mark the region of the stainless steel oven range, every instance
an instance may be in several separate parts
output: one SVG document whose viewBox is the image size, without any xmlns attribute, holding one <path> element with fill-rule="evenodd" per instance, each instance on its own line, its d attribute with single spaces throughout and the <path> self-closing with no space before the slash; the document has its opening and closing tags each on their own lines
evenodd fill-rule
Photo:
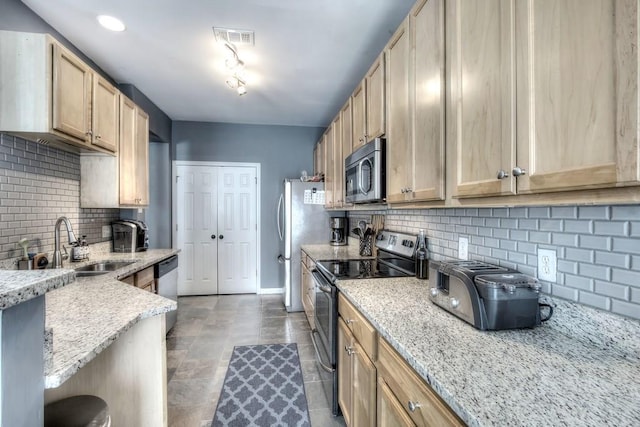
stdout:
<svg viewBox="0 0 640 427">
<path fill-rule="evenodd" d="M 312 331 L 311 335 L 316 354 L 317 362 L 322 371 L 322 383 L 334 415 L 340 415 L 340 410 L 338 405 L 337 350 L 338 290 L 336 284 L 338 280 L 385 278 L 415 276 L 415 253 L 417 236 L 384 230 L 376 237 L 376 246 L 378 250 L 378 257 L 369 259 L 333 260 L 321 260 L 316 262 L 316 268 L 312 272 L 315 284 L 315 320 L 316 328 Z"/>
</svg>

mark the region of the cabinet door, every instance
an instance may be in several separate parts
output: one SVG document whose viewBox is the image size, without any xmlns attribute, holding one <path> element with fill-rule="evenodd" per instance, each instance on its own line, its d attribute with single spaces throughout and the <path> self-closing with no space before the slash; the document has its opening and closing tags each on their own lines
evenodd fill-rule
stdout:
<svg viewBox="0 0 640 427">
<path fill-rule="evenodd" d="M 334 202 L 334 184 L 335 178 L 334 151 L 333 122 L 327 130 L 324 136 L 326 166 L 325 175 L 325 208 L 333 208 Z"/>
<path fill-rule="evenodd" d="M 422 0 L 415 5 L 410 14 L 410 30 L 411 34 L 413 78 L 411 84 L 413 120 L 413 139 L 412 176 L 410 182 L 411 192 L 407 193 L 411 201 L 445 200 L 445 91 L 444 11 L 443 0 Z"/>
<path fill-rule="evenodd" d="M 136 106 L 132 101 L 121 95 L 120 116 L 120 133 L 119 162 L 119 175 L 120 179 L 119 186 L 119 203 L 122 205 L 134 205 L 137 195 L 135 184 L 136 175 L 135 154 L 136 126 Z"/>
<path fill-rule="evenodd" d="M 352 418 L 354 426 L 365 426 L 374 427 L 376 424 L 376 411 L 374 410 L 376 403 L 376 368 L 358 342 L 354 339 L 352 357 L 352 379 L 353 383 L 352 400 Z"/>
<path fill-rule="evenodd" d="M 391 203 L 405 201 L 406 196 L 409 185 L 412 168 L 408 166 L 413 164 L 413 157 L 411 136 L 411 118 L 409 77 L 410 59 L 410 44 L 408 26 L 408 22 L 406 18 L 390 41 L 386 50 L 387 76 L 387 111 L 388 115 L 386 148 L 387 156 L 387 201 Z"/>
<path fill-rule="evenodd" d="M 526 174 L 517 178 L 517 193 L 530 193 L 585 188 L 611 187 L 618 185 L 637 185 L 640 179 L 638 140 L 637 136 L 638 120 L 637 112 L 638 100 L 638 53 L 637 49 L 638 11 L 637 0 L 602 1 L 566 0 L 544 1 L 532 0 L 525 3 L 516 2 L 516 38 L 518 81 L 517 112 L 518 132 L 517 161 L 514 165 L 526 170 Z"/>
<path fill-rule="evenodd" d="M 509 168 L 515 159 L 515 92 L 514 69 L 515 65 L 513 25 L 513 1 L 495 0 L 475 1 L 453 0 L 447 3 L 447 47 L 449 67 L 450 94 L 447 107 L 447 145 L 451 144 L 450 159 L 448 179 L 452 180 L 452 197 L 472 197 L 515 193 L 515 182 L 510 179 L 497 179 L 498 171 L 503 170 L 510 172 Z"/>
<path fill-rule="evenodd" d="M 366 130 L 366 107 L 365 84 L 363 82 L 356 88 L 351 97 L 352 109 L 352 126 L 353 136 L 352 138 L 353 148 L 352 152 L 367 142 L 365 138 Z"/>
<path fill-rule="evenodd" d="M 136 129 L 135 152 L 135 177 L 137 201 L 136 205 L 148 205 L 149 193 L 148 187 L 149 173 L 148 154 L 149 146 L 148 140 L 149 134 L 149 119 L 147 114 L 141 109 L 136 107 Z"/>
<path fill-rule="evenodd" d="M 366 125 L 365 142 L 374 138 L 385 135 L 385 58 L 383 52 L 374 63 L 368 72 L 365 79 L 366 89 Z"/>
<path fill-rule="evenodd" d="M 413 421 L 407 414 L 403 407 L 394 395 L 388 386 L 381 377 L 378 377 L 377 402 L 377 427 L 415 427 L 416 425 Z"/>
<path fill-rule="evenodd" d="M 343 203 L 343 206 L 351 206 L 351 204 L 346 202 L 345 173 L 345 159 L 352 153 L 353 145 L 352 107 L 351 100 L 349 98 L 341 110 L 340 114 L 341 120 L 341 143 L 342 147 L 341 168 L 341 174 L 340 179 Z"/>
<path fill-rule="evenodd" d="M 338 351 L 337 360 L 338 382 L 338 402 L 343 414 L 344 419 L 347 426 L 352 426 L 351 416 L 352 400 L 352 369 L 351 354 L 353 342 L 353 336 L 341 317 L 338 320 Z"/>
<path fill-rule="evenodd" d="M 54 42 L 53 47 L 53 83 L 52 87 L 53 109 L 53 129 L 75 138 L 81 142 L 86 142 L 90 140 L 91 112 L 91 96 L 92 74 L 91 69 L 67 49 Z"/>
<path fill-rule="evenodd" d="M 92 144 L 100 147 L 114 153 L 118 151 L 119 133 L 119 106 L 120 102 L 118 90 L 103 78 L 95 73 L 93 76 L 93 87 L 92 130 Z"/>
<path fill-rule="evenodd" d="M 340 112 L 334 120 L 332 128 L 333 128 L 334 150 L 334 184 L 333 188 L 334 194 L 334 208 L 340 208 L 343 206 L 344 192 L 344 159 L 342 156 L 343 151 L 342 148 L 342 121 Z"/>
</svg>

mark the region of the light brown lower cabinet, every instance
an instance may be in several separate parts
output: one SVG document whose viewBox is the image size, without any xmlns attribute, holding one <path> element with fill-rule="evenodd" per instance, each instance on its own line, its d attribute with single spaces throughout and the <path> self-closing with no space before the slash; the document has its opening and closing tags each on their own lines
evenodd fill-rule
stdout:
<svg viewBox="0 0 640 427">
<path fill-rule="evenodd" d="M 156 293 L 156 282 L 154 276 L 154 267 L 150 266 L 131 275 L 123 278 L 119 280 L 130 285 L 135 286 L 141 289 L 146 290 L 153 293 Z"/>
<path fill-rule="evenodd" d="M 379 390 L 383 389 L 384 395 L 380 392 L 378 398 L 379 426 L 413 425 L 418 426 L 464 426 L 465 424 L 431 388 L 384 339 L 380 338 L 378 344 L 378 355 L 377 366 Z M 410 419 L 412 423 L 406 423 L 406 416 Z M 397 424 L 395 420 L 401 420 Z"/>
<path fill-rule="evenodd" d="M 376 347 L 376 340 L 377 332 L 372 326 L 343 295 L 339 295 L 338 304 L 338 309 L 340 316 L 338 322 L 338 401 L 347 425 L 357 427 L 376 426 L 376 367 L 374 363 L 377 352 Z"/>
<path fill-rule="evenodd" d="M 339 353 L 338 358 L 338 382 L 339 386 L 338 395 L 339 403 L 347 426 L 362 427 L 368 426 L 372 427 L 376 425 L 376 366 L 369 358 L 363 348 L 355 338 L 342 318 L 340 318 L 338 332 Z"/>
<path fill-rule="evenodd" d="M 300 287 L 301 285 L 300 293 L 305 314 L 312 330 L 315 329 L 315 310 L 314 306 L 315 302 L 315 290 L 313 278 L 311 271 L 315 268 L 315 264 L 311 258 L 303 251 L 301 251 L 301 276 Z"/>
<path fill-rule="evenodd" d="M 406 411 L 402 405 L 393 394 L 393 393 L 389 387 L 380 376 L 378 380 L 377 399 L 377 411 L 378 427 L 416 427 L 416 425 Z"/>
</svg>

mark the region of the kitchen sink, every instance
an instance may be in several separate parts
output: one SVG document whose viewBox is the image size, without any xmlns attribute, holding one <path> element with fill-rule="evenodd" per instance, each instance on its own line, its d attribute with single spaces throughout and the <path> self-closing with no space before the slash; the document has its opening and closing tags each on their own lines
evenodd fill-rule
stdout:
<svg viewBox="0 0 640 427">
<path fill-rule="evenodd" d="M 86 265 L 75 269 L 77 277 L 89 276 L 93 276 L 105 274 L 134 263 L 136 261 L 107 261 Z"/>
</svg>

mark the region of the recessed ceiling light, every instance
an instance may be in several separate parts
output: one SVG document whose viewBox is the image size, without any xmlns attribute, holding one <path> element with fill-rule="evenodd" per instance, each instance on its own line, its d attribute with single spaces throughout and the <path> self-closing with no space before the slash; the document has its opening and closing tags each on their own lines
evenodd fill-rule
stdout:
<svg viewBox="0 0 640 427">
<path fill-rule="evenodd" d="M 117 18 L 107 15 L 99 15 L 97 18 L 98 22 L 105 28 L 112 31 L 119 32 L 124 31 L 126 28 L 123 22 Z"/>
</svg>

